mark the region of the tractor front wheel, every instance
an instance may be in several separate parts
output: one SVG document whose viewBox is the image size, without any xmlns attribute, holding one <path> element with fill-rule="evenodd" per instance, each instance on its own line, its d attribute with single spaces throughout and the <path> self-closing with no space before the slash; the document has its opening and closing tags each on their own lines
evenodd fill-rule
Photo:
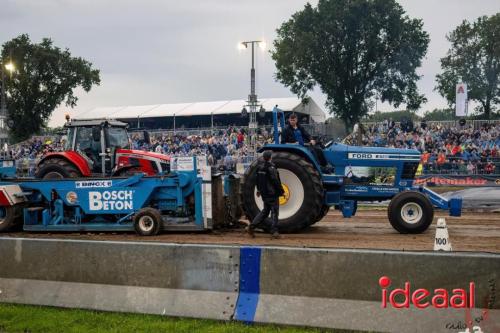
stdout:
<svg viewBox="0 0 500 333">
<path fill-rule="evenodd" d="M 322 210 L 324 198 L 323 190 L 320 175 L 316 169 L 310 163 L 300 156 L 296 154 L 285 152 L 274 152 L 272 160 L 278 171 L 285 194 L 279 198 L 279 211 L 278 228 L 280 232 L 287 233 L 299 231 L 316 222 L 318 215 Z M 245 214 L 250 221 L 263 209 L 263 203 L 261 198 L 257 196 L 256 181 L 257 175 L 258 161 L 256 160 L 249 167 L 245 173 L 242 189 L 242 203 Z M 268 219 L 262 227 L 265 231 L 271 228 Z"/>
<path fill-rule="evenodd" d="M 401 233 L 410 233 L 412 234 L 421 233 L 428 229 L 433 220 L 434 210 L 431 202 L 424 194 L 414 191 L 403 191 L 394 196 L 390 202 L 388 208 L 388 217 L 390 222 L 394 229 Z"/>
<path fill-rule="evenodd" d="M 82 177 L 82 175 L 78 168 L 73 164 L 65 159 L 59 158 L 49 158 L 39 163 L 35 177 L 41 179 L 56 179 L 77 178 Z"/>
</svg>

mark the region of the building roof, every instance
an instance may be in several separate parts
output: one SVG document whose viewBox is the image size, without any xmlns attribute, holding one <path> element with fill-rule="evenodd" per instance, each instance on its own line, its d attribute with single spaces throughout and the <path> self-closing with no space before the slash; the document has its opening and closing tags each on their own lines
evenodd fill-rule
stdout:
<svg viewBox="0 0 500 333">
<path fill-rule="evenodd" d="M 236 114 L 241 113 L 242 107 L 247 103 L 242 100 L 227 100 L 223 101 L 183 103 L 134 106 L 108 107 L 97 107 L 88 111 L 80 113 L 73 118 L 78 119 L 94 119 L 98 118 L 117 119 L 137 119 L 163 117 L 209 115 Z M 274 106 L 278 106 L 281 110 L 298 112 L 310 115 L 315 122 L 324 122 L 326 118 L 326 114 L 324 112 L 312 98 L 307 105 L 303 105 L 300 99 L 293 97 L 289 98 L 268 98 L 259 100 L 259 104 L 262 104 L 267 112 L 271 112 Z"/>
<path fill-rule="evenodd" d="M 128 127 L 128 124 L 116 120 L 100 119 L 80 119 L 76 120 L 72 120 L 64 124 L 64 127 L 85 127 L 100 126 L 106 123 L 113 127 Z"/>
</svg>

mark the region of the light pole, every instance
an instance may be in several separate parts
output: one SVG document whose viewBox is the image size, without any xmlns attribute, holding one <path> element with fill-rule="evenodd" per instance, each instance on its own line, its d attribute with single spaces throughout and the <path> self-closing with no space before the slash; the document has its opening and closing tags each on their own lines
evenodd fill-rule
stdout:
<svg viewBox="0 0 500 333">
<path fill-rule="evenodd" d="M 0 104 L 0 144 L 2 145 L 7 142 L 7 131 L 6 127 L 7 117 L 6 91 L 5 86 L 6 81 L 5 78 L 5 70 L 9 71 L 10 75 L 12 75 L 12 72 L 16 69 L 12 62 L 4 63 L 0 60 L 1 89 L 0 94 L 1 103 Z"/>
<path fill-rule="evenodd" d="M 239 49 L 247 49 L 250 44 L 251 48 L 251 65 L 250 78 L 251 76 L 250 85 L 250 93 L 248 96 L 247 104 L 243 106 L 242 115 L 248 113 L 249 116 L 249 130 L 250 134 L 255 135 L 255 130 L 258 126 L 257 117 L 257 111 L 258 101 L 255 89 L 255 46 L 257 45 L 262 48 L 265 48 L 265 42 L 257 40 L 247 41 L 241 42 L 238 46 Z M 254 150 L 255 146 L 251 135 L 251 149 Z M 265 113 L 265 111 L 262 105 L 260 105 L 260 111 Z M 246 106 L 249 108 L 249 112 L 247 112 Z"/>
</svg>

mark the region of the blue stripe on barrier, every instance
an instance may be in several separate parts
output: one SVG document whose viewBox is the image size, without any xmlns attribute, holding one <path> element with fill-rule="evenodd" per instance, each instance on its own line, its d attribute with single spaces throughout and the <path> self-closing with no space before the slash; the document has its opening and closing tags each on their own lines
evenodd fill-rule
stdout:
<svg viewBox="0 0 500 333">
<path fill-rule="evenodd" d="M 239 292 L 234 319 L 249 323 L 253 322 L 259 299 L 260 287 L 260 272 L 261 252 L 261 248 L 257 247 L 240 247 L 240 275 Z"/>
</svg>

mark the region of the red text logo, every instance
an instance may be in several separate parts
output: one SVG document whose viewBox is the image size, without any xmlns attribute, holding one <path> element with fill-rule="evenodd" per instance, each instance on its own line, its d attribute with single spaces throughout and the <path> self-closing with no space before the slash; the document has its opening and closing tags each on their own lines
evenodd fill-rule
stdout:
<svg viewBox="0 0 500 333">
<path fill-rule="evenodd" d="M 409 308 L 411 302 L 417 308 L 422 309 L 431 306 L 435 308 L 474 308 L 475 302 L 475 283 L 470 281 L 468 289 L 454 289 L 450 292 L 445 289 L 439 288 L 432 291 L 422 288 L 412 290 L 410 282 L 405 282 L 404 287 L 389 290 L 392 281 L 389 277 L 384 276 L 379 279 L 379 284 L 382 289 L 382 308 L 386 308 L 388 304 L 394 308 Z"/>
</svg>

